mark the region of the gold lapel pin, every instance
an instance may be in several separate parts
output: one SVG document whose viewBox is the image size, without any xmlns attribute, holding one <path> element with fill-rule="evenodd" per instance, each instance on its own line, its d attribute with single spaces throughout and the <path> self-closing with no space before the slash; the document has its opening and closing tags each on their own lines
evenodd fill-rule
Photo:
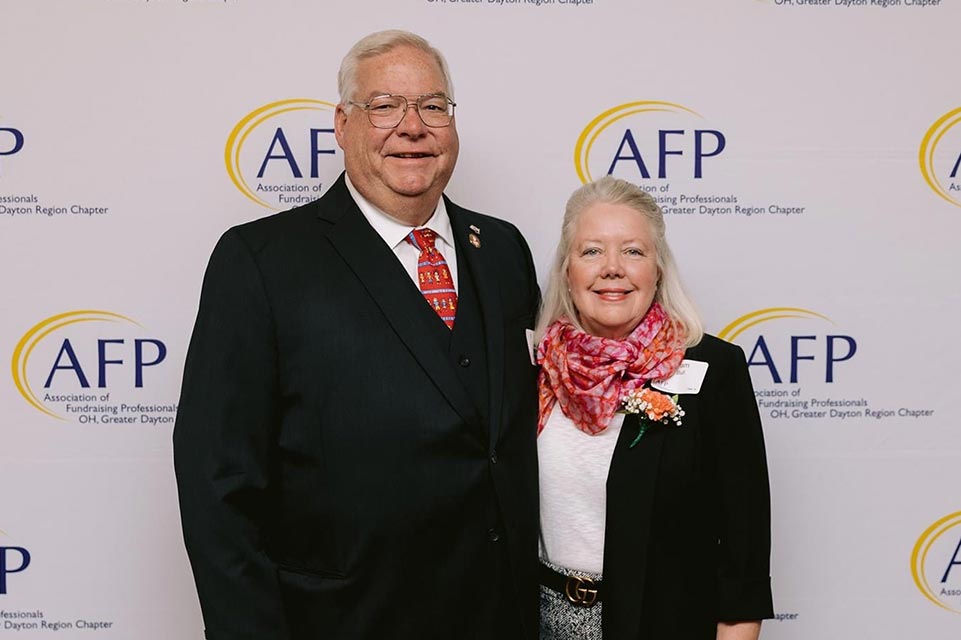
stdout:
<svg viewBox="0 0 961 640">
<path fill-rule="evenodd" d="M 481 244 L 480 239 L 478 235 L 474 233 L 469 233 L 469 240 L 470 244 L 476 248 L 480 248 Z"/>
</svg>

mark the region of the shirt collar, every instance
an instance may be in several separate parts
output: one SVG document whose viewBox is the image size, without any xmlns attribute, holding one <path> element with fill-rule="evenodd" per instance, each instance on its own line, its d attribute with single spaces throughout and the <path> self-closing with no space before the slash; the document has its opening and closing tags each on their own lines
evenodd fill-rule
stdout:
<svg viewBox="0 0 961 640">
<path fill-rule="evenodd" d="M 352 197 L 369 223 L 390 248 L 393 249 L 403 242 L 412 229 L 419 228 L 430 228 L 450 247 L 454 247 L 453 234 L 449 217 L 443 196 L 439 201 L 431 218 L 423 225 L 419 227 L 414 227 L 405 223 L 390 215 L 374 205 L 360 194 L 351 182 L 349 176 L 345 174 L 346 185 Z"/>
</svg>

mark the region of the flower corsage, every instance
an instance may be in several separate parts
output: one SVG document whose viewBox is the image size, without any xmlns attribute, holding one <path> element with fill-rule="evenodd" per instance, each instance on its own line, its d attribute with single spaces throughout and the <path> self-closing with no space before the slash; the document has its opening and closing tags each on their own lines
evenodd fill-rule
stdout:
<svg viewBox="0 0 961 640">
<path fill-rule="evenodd" d="M 658 423 L 671 426 L 681 426 L 682 422 L 681 418 L 685 415 L 684 410 L 678 405 L 678 395 L 670 396 L 652 389 L 645 387 L 628 392 L 621 399 L 622 406 L 618 413 L 631 414 L 636 414 L 640 416 L 638 434 L 630 445 L 630 449 L 634 447 L 652 424 Z"/>
</svg>

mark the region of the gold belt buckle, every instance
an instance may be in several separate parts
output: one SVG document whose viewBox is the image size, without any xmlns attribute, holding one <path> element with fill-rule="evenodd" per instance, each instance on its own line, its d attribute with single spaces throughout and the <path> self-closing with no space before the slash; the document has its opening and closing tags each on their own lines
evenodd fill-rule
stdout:
<svg viewBox="0 0 961 640">
<path fill-rule="evenodd" d="M 587 607 L 593 606 L 597 600 L 598 591 L 593 580 L 587 577 L 573 576 L 569 576 L 565 584 L 565 595 L 571 603 L 578 606 Z"/>
</svg>

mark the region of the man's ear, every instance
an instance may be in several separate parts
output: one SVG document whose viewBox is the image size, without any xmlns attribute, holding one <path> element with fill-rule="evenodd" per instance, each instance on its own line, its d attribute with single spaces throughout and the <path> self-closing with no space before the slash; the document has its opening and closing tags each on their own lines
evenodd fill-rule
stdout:
<svg viewBox="0 0 961 640">
<path fill-rule="evenodd" d="M 339 146 L 343 150 L 345 147 L 345 131 L 347 120 L 349 115 L 345 109 L 343 104 L 338 104 L 335 110 L 334 119 L 335 138 Z"/>
</svg>

